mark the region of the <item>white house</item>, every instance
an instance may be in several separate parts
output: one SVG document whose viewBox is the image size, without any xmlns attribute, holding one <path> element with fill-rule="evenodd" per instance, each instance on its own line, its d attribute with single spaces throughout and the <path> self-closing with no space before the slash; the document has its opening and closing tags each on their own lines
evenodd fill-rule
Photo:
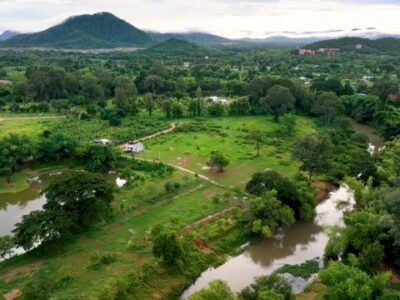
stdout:
<svg viewBox="0 0 400 300">
<path fill-rule="evenodd" d="M 209 97 L 209 102 L 214 103 L 223 104 L 221 105 L 226 105 L 228 101 L 227 99 L 223 99 L 218 97 L 219 96 L 213 96 Z"/>
<path fill-rule="evenodd" d="M 127 144 L 126 147 L 126 152 L 130 152 L 137 153 L 144 151 L 144 147 L 143 143 L 139 142 L 140 143 L 132 144 Z"/>
<path fill-rule="evenodd" d="M 95 142 L 93 143 L 105 145 L 110 145 L 112 144 L 112 140 L 106 139 L 97 139 L 93 141 Z"/>
</svg>

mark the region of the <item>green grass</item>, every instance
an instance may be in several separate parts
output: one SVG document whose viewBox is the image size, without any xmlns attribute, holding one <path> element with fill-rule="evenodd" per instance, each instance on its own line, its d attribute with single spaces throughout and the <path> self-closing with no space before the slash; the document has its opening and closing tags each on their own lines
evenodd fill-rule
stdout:
<svg viewBox="0 0 400 300">
<path fill-rule="evenodd" d="M 204 119 L 193 126 L 207 126 L 209 129 L 196 132 L 176 132 L 158 137 L 150 141 L 145 142 L 146 151 L 139 156 L 150 159 L 157 159 L 187 168 L 200 174 L 205 175 L 218 182 L 231 187 L 243 187 L 254 173 L 268 169 L 273 169 L 285 175 L 291 175 L 298 171 L 298 164 L 291 160 L 291 145 L 295 137 L 315 131 L 316 127 L 311 119 L 298 117 L 296 133 L 294 137 L 287 137 L 285 133 L 280 133 L 280 124 L 265 116 L 258 117 Z M 224 174 L 214 174 L 206 169 L 205 165 L 212 151 L 220 151 L 231 161 Z M 254 130 L 258 130 L 265 133 L 265 143 L 261 148 L 260 156 L 256 156 L 255 144 L 248 140 L 249 133 Z"/>
<path fill-rule="evenodd" d="M 151 244 L 148 240 L 149 230 L 157 224 L 170 224 L 179 230 L 187 224 L 219 211 L 233 204 L 234 199 L 218 202 L 213 201 L 213 196 L 225 193 L 225 191 L 217 187 L 192 176 L 188 178 L 186 174 L 180 172 L 176 172 L 169 177 L 156 179 L 139 187 L 121 189 L 116 195 L 114 206 L 116 215 L 115 219 L 110 223 L 97 225 L 90 230 L 78 236 L 65 245 L 51 249 L 47 252 L 34 251 L 30 254 L 15 258 L 8 261 L 0 266 L 0 294 L 6 292 L 14 286 L 19 286 L 28 279 L 27 272 L 32 263 L 41 263 L 40 276 L 50 276 L 64 266 L 69 266 L 73 268 L 74 280 L 66 286 L 57 291 L 54 297 L 62 299 L 68 296 L 73 298 L 78 296 L 87 299 L 94 299 L 104 285 L 112 279 L 134 270 L 138 270 L 141 264 L 152 257 Z M 97 270 L 88 267 L 92 263 L 90 258 L 95 251 L 101 254 L 114 253 L 119 257 L 116 261 Z M 163 278 L 159 278 L 160 282 L 166 282 L 164 287 L 169 291 L 171 285 L 182 284 L 184 279 L 176 275 L 164 274 Z M 178 182 L 183 186 L 176 195 L 169 195 L 161 189 L 168 180 Z M 19 273 L 20 269 L 22 273 L 18 276 L 9 276 L 13 272 Z M 156 191 L 155 186 L 159 187 Z"/>
<path fill-rule="evenodd" d="M 6 119 L 4 120 L 0 120 L 0 138 L 5 137 L 12 133 L 15 134 L 21 134 L 26 135 L 34 139 L 38 137 L 43 131 L 43 130 L 48 129 L 60 122 L 60 119 L 30 119 L 28 120 L 24 119 L 20 120 Z M 0 115 L 0 119 L 3 117 L 10 118 L 33 117 L 38 117 L 38 115 L 26 114 L 20 115 L 22 114 L 5 115 Z"/>
</svg>

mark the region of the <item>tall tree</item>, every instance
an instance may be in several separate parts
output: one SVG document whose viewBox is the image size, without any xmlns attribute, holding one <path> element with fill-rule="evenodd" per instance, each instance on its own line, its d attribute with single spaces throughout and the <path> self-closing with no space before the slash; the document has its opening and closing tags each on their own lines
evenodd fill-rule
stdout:
<svg viewBox="0 0 400 300">
<path fill-rule="evenodd" d="M 265 111 L 269 112 L 273 115 L 275 120 L 279 122 L 279 117 L 290 111 L 294 109 L 295 99 L 288 88 L 279 85 L 275 85 L 269 89 L 266 97 L 261 99 L 261 101 L 263 104 Z"/>
<path fill-rule="evenodd" d="M 329 158 L 331 147 L 329 140 L 325 137 L 321 136 L 309 135 L 295 141 L 294 145 L 293 143 L 292 154 L 293 158 L 302 162 L 302 169 L 309 173 L 309 180 L 312 181 L 312 176 L 321 172 L 326 171 L 329 167 Z"/>
<path fill-rule="evenodd" d="M 330 126 L 335 117 L 337 116 L 344 111 L 344 107 L 343 107 L 335 93 L 330 92 L 326 92 L 319 95 L 314 105 L 314 112 L 318 115 L 322 117 L 326 126 Z"/>
</svg>

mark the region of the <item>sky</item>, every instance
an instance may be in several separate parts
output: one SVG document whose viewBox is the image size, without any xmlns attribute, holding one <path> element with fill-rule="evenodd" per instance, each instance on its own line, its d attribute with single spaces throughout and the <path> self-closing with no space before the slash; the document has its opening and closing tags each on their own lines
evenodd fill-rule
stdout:
<svg viewBox="0 0 400 300">
<path fill-rule="evenodd" d="M 347 35 L 362 31 L 381 32 L 393 34 L 400 34 L 400 0 L 0 0 L 0 32 L 7 30 L 13 30 L 21 32 L 33 32 L 40 31 L 57 24 L 71 16 L 105 11 L 110 12 L 141 29 L 164 32 L 182 32 L 197 31 L 213 33 L 231 38 L 249 37 L 258 38 L 274 35 L 305 36 L 315 35 L 322 36 L 332 36 Z"/>
</svg>

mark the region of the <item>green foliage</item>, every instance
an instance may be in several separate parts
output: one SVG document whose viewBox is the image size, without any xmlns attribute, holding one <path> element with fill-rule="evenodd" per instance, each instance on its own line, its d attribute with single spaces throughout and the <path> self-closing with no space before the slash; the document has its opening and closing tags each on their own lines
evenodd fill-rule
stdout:
<svg viewBox="0 0 400 300">
<path fill-rule="evenodd" d="M 1 236 L 0 239 L 0 258 L 5 259 L 6 256 L 12 253 L 12 249 L 13 249 L 15 245 L 13 237 L 9 235 L 5 235 L 7 236 Z"/>
<path fill-rule="evenodd" d="M 330 152 L 331 147 L 329 142 L 326 137 L 321 136 L 317 136 L 310 135 L 296 140 L 293 146 L 292 154 L 294 159 L 301 161 L 303 164 L 302 169 L 308 172 L 311 181 L 312 176 L 319 173 L 326 172 L 329 167 L 329 163 L 328 159 Z"/>
<path fill-rule="evenodd" d="M 223 172 L 224 172 L 224 168 L 229 165 L 229 160 L 221 153 L 215 153 L 211 155 L 209 161 L 206 163 L 210 168 L 215 170 L 220 173 Z"/>
<path fill-rule="evenodd" d="M 318 96 L 316 101 L 314 105 L 314 112 L 323 119 L 326 126 L 330 126 L 335 118 L 343 112 L 343 107 L 338 98 L 336 94 L 331 92 L 325 92 Z"/>
<path fill-rule="evenodd" d="M 69 234 L 78 232 L 83 228 L 92 224 L 96 221 L 103 220 L 109 217 L 111 212 L 111 202 L 113 198 L 113 191 L 111 186 L 101 177 L 97 175 L 84 172 L 69 172 L 51 182 L 45 192 L 47 200 L 41 211 L 34 211 L 29 214 L 24 216 L 21 222 L 16 224 L 13 232 L 15 235 L 15 244 L 27 250 L 32 248 L 36 242 L 40 240 L 44 244 L 63 237 Z"/>
<path fill-rule="evenodd" d="M 275 85 L 268 90 L 266 97 L 261 99 L 262 104 L 263 103 L 265 111 L 270 112 L 278 122 L 279 117 L 290 111 L 294 109 L 295 100 L 289 89 L 285 87 L 279 85 Z"/>
<path fill-rule="evenodd" d="M 246 190 L 248 193 L 260 196 L 269 191 L 274 190 L 276 191 L 278 200 L 282 202 L 282 204 L 289 206 L 294 212 L 297 219 L 310 220 L 314 217 L 315 213 L 314 211 L 315 203 L 313 191 L 309 183 L 301 176 L 297 176 L 290 180 L 284 177 L 277 172 L 272 170 L 254 174 L 246 186 Z"/>
<path fill-rule="evenodd" d="M 294 296 L 292 293 L 292 289 L 290 284 L 283 278 L 276 274 L 273 274 L 269 276 L 263 276 L 256 278 L 255 282 L 240 292 L 238 299 L 243 300 L 264 300 L 269 299 L 278 300 L 293 300 Z"/>
<path fill-rule="evenodd" d="M 119 159 L 119 155 L 116 151 L 113 146 L 93 145 L 89 145 L 84 151 L 81 157 L 83 163 L 85 164 L 88 171 L 97 172 L 107 172 L 112 169 L 116 167 Z"/>
<path fill-rule="evenodd" d="M 167 229 L 163 227 L 155 227 L 152 232 L 153 248 L 153 252 L 154 256 L 158 258 L 162 258 L 165 263 L 172 265 L 176 264 L 182 259 L 184 254 L 183 249 L 182 240 L 180 239 L 175 231 Z"/>
<path fill-rule="evenodd" d="M 116 261 L 117 259 L 117 255 L 114 253 L 102 253 L 96 252 L 92 254 L 90 258 L 91 260 L 91 265 L 88 267 L 91 269 L 99 269 L 101 266 L 108 265 Z"/>
<path fill-rule="evenodd" d="M 387 284 L 390 278 L 391 273 L 381 273 L 375 276 L 371 276 L 364 272 L 354 265 L 346 265 L 341 262 L 331 262 L 328 267 L 319 274 L 320 278 L 323 283 L 329 286 L 324 296 L 328 299 L 338 300 L 341 299 L 358 299 L 356 300 L 363 299 L 367 300 L 370 299 L 375 299 L 381 295 Z"/>
<path fill-rule="evenodd" d="M 23 163 L 33 155 L 35 154 L 35 148 L 33 144 L 30 139 L 26 136 L 12 134 L 7 137 L 3 138 L 0 142 L 0 168 L 11 168 L 14 172 L 17 167 Z"/>
<path fill-rule="evenodd" d="M 46 162 L 68 158 L 72 157 L 76 154 L 77 150 L 78 144 L 77 140 L 69 136 L 65 136 L 59 133 L 53 134 L 50 133 L 50 135 L 42 137 L 38 145 L 37 155 L 38 159 Z"/>
<path fill-rule="evenodd" d="M 36 46 L 62 48 L 111 48 L 140 45 L 147 44 L 151 42 L 149 35 L 109 13 L 100 13 L 92 15 L 83 15 L 70 18 L 61 24 L 50 28 L 44 31 L 37 33 L 19 35 L 6 41 L 5 45 L 10 46 L 29 47 Z"/>
<path fill-rule="evenodd" d="M 296 277 L 301 277 L 305 279 L 307 279 L 311 277 L 311 275 L 318 273 L 320 269 L 320 265 L 319 261 L 315 260 L 309 260 L 302 264 L 298 265 L 285 265 L 277 270 L 276 273 L 279 274 L 288 273 Z"/>
<path fill-rule="evenodd" d="M 214 280 L 209 283 L 207 287 L 189 296 L 188 300 L 233 300 L 237 299 L 236 295 L 232 292 L 227 283 L 221 280 Z"/>
<path fill-rule="evenodd" d="M 256 234 L 262 236 L 266 238 L 271 237 L 277 228 L 282 224 L 292 224 L 295 222 L 294 213 L 292 209 L 288 206 L 284 205 L 276 198 L 277 194 L 276 190 L 272 190 L 267 192 L 260 197 L 251 200 L 251 205 L 252 225 L 251 231 Z"/>
</svg>

